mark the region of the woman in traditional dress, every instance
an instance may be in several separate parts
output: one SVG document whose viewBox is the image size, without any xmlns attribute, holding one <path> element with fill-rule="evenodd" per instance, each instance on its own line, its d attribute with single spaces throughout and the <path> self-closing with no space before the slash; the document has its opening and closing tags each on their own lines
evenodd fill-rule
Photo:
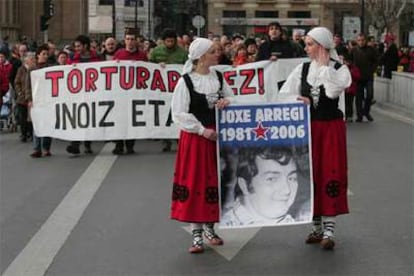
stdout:
<svg viewBox="0 0 414 276">
<path fill-rule="evenodd" d="M 190 44 L 188 58 L 183 69 L 183 74 L 175 88 L 172 101 L 172 118 L 181 130 L 178 147 L 175 168 L 171 212 L 171 218 L 179 221 L 191 223 L 193 240 L 189 253 L 200 253 L 204 252 L 203 235 L 212 245 L 223 245 L 223 240 L 214 232 L 214 223 L 219 221 L 219 205 L 216 145 L 217 135 L 215 125 L 215 107 L 223 108 L 229 104 L 232 96 L 232 90 L 223 79 L 222 74 L 214 70 L 210 70 L 210 66 L 217 65 L 221 53 L 213 42 L 204 38 L 197 38 Z"/>
<path fill-rule="evenodd" d="M 323 27 L 316 27 L 309 32 L 305 40 L 306 45 L 305 49 L 311 61 L 299 65 L 294 69 L 281 89 L 279 94 L 288 93 L 294 93 L 298 99 L 310 105 L 311 121 L 312 156 L 314 191 L 314 212 L 312 232 L 306 239 L 306 243 L 319 243 L 323 249 L 333 249 L 335 245 L 334 239 L 335 219 L 337 215 L 348 213 L 347 192 L 347 160 L 345 123 L 343 117 L 343 113 L 339 108 L 339 97 L 351 83 L 351 76 L 347 66 L 340 63 L 334 47 L 332 32 Z"/>
</svg>

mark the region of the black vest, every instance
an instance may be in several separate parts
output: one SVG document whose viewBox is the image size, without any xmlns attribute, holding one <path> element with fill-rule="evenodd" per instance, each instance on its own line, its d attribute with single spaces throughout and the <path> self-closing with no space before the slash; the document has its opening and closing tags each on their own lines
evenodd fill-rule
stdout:
<svg viewBox="0 0 414 276">
<path fill-rule="evenodd" d="M 204 126 L 215 125 L 216 121 L 216 115 L 215 108 L 210 108 L 205 94 L 199 93 L 195 90 L 191 79 L 188 74 L 184 74 L 183 77 L 190 94 L 190 102 L 189 113 L 193 114 L 201 123 Z M 221 72 L 216 71 L 220 84 L 220 90 L 214 93 L 214 92 L 208 95 L 214 97 L 217 99 L 222 98 L 221 92 L 223 83 L 223 77 Z"/>
<path fill-rule="evenodd" d="M 310 99 L 311 105 L 310 109 L 311 113 L 311 120 L 329 120 L 343 118 L 343 113 L 338 107 L 339 98 L 335 99 L 331 99 L 326 96 L 324 85 L 320 85 L 318 88 L 320 92 L 319 97 L 318 103 L 316 105 L 311 93 L 312 88 L 307 81 L 307 78 L 310 66 L 310 61 L 303 64 L 301 84 L 301 95 Z M 340 63 L 336 62 L 334 66 L 336 70 L 342 66 Z"/>
</svg>

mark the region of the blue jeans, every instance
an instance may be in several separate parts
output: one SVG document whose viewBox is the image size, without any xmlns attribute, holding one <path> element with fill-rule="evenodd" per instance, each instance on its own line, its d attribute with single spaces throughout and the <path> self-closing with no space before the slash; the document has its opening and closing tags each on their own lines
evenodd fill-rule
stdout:
<svg viewBox="0 0 414 276">
<path fill-rule="evenodd" d="M 38 151 L 40 152 L 43 147 L 44 152 L 45 151 L 50 151 L 51 144 L 52 142 L 52 138 L 50 137 L 37 137 L 34 133 L 33 136 L 33 147 L 34 151 Z"/>
</svg>

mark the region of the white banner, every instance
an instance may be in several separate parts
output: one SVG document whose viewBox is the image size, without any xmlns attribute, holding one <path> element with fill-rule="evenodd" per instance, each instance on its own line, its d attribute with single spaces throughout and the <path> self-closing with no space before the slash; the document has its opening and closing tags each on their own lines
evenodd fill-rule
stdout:
<svg viewBox="0 0 414 276">
<path fill-rule="evenodd" d="M 58 66 L 49 67 L 33 71 L 31 75 L 33 96 L 33 107 L 31 113 L 36 135 L 40 137 L 46 136 L 69 140 L 107 140 L 130 139 L 163 138 L 178 138 L 178 130 L 171 120 L 170 111 L 170 102 L 174 88 L 180 76 L 182 65 L 167 65 L 164 69 L 157 64 L 138 61 L 105 61 L 107 62 L 83 63 L 74 65 Z M 281 59 L 276 62 L 265 61 L 246 64 L 238 67 L 224 66 L 217 66 L 215 69 L 223 72 L 224 79 L 233 88 L 237 103 L 258 103 L 269 102 L 277 91 L 282 81 L 286 79 L 295 66 L 304 61 L 304 59 Z"/>
</svg>

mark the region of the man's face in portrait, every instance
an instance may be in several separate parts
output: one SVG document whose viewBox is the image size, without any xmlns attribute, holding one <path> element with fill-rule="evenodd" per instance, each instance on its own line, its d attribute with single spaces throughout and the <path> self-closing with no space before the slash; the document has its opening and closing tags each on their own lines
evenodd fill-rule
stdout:
<svg viewBox="0 0 414 276">
<path fill-rule="evenodd" d="M 290 159 L 289 164 L 283 165 L 272 159 L 264 159 L 258 156 L 257 155 L 256 162 L 258 173 L 251 179 L 251 191 L 249 195 L 251 203 L 256 212 L 269 219 L 276 219 L 287 214 L 288 211 L 295 199 L 298 188 L 297 171 L 297 167 L 293 159 Z"/>
</svg>

